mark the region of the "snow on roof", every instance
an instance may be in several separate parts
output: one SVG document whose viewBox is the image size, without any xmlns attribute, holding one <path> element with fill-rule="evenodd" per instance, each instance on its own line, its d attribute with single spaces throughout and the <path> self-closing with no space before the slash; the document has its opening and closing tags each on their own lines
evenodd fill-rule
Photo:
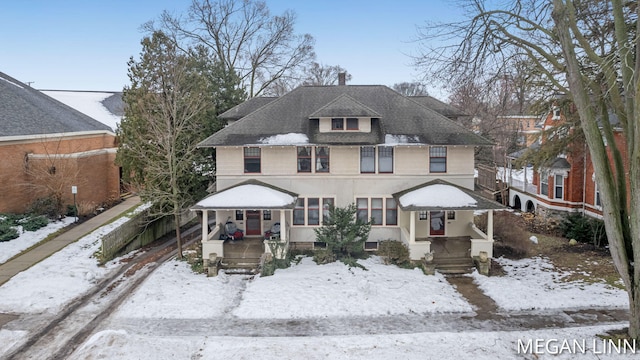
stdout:
<svg viewBox="0 0 640 360">
<path fill-rule="evenodd" d="M 101 102 L 112 95 L 114 93 L 106 92 L 74 91 L 61 91 L 43 90 L 41 92 L 77 110 L 110 127 L 115 131 L 121 118 L 108 110 Z"/>
<path fill-rule="evenodd" d="M 474 207 L 477 205 L 477 201 L 461 190 L 453 186 L 442 184 L 434 184 L 411 191 L 401 196 L 399 200 L 403 207 L 413 206 L 422 207 Z"/>
<path fill-rule="evenodd" d="M 385 144 L 388 145 L 408 144 L 412 144 L 419 143 L 419 137 L 415 135 L 400 135 L 386 134 L 385 137 Z"/>
<path fill-rule="evenodd" d="M 202 200 L 196 204 L 196 207 L 209 208 L 252 208 L 256 209 L 265 208 L 278 208 L 290 206 L 295 202 L 295 198 L 291 195 L 268 187 L 254 184 L 246 184 L 237 186 L 214 194 Z"/>
<path fill-rule="evenodd" d="M 296 133 L 289 133 L 285 134 L 280 134 L 258 139 L 260 144 L 275 145 L 287 145 L 304 144 L 308 144 L 309 140 L 306 134 Z"/>
</svg>

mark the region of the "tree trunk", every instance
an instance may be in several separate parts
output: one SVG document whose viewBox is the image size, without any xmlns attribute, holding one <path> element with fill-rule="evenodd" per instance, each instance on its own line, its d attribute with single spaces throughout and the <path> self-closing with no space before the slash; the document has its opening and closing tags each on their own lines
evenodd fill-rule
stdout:
<svg viewBox="0 0 640 360">
<path fill-rule="evenodd" d="M 182 259 L 183 258 L 182 253 L 182 243 L 180 225 L 180 216 L 178 213 L 174 213 L 174 219 L 175 231 L 177 243 L 177 253 L 178 259 Z"/>
</svg>

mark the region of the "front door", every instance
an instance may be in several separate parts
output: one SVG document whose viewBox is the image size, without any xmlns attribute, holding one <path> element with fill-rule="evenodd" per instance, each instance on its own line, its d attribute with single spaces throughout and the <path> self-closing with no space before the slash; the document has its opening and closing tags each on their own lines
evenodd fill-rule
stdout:
<svg viewBox="0 0 640 360">
<path fill-rule="evenodd" d="M 261 229 L 260 210 L 246 210 L 246 235 L 250 236 L 251 235 L 261 235 L 262 233 Z"/>
<path fill-rule="evenodd" d="M 441 235 L 445 235 L 445 211 L 430 211 L 429 215 L 430 219 L 430 236 Z"/>
</svg>

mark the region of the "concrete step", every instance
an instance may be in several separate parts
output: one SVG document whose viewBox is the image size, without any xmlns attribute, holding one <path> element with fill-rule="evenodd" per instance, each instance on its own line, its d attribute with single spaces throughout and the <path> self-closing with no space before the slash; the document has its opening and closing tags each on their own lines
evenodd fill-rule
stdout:
<svg viewBox="0 0 640 360">
<path fill-rule="evenodd" d="M 224 257 L 221 262 L 221 269 L 225 270 L 225 273 L 230 274 L 257 274 L 260 266 L 260 258 L 228 258 Z"/>
<path fill-rule="evenodd" d="M 437 271 L 444 274 L 464 274 L 473 272 L 474 267 L 473 260 L 469 257 L 462 257 L 458 258 L 434 258 L 433 262 Z"/>
</svg>

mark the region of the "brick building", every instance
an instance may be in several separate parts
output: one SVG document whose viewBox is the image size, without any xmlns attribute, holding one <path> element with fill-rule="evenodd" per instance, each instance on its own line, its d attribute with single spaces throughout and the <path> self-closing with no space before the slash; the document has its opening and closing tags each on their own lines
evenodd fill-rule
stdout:
<svg viewBox="0 0 640 360">
<path fill-rule="evenodd" d="M 36 199 L 50 196 L 54 192 L 61 194 L 65 204 L 73 204 L 72 186 L 77 186 L 77 202 L 87 207 L 97 207 L 120 197 L 120 170 L 114 163 L 117 148 L 115 134 L 111 128 L 86 115 L 81 113 L 5 74 L 0 71 L 0 159 L 0 182 L 2 186 L 0 198 L 0 212 L 24 212 Z"/>
</svg>

